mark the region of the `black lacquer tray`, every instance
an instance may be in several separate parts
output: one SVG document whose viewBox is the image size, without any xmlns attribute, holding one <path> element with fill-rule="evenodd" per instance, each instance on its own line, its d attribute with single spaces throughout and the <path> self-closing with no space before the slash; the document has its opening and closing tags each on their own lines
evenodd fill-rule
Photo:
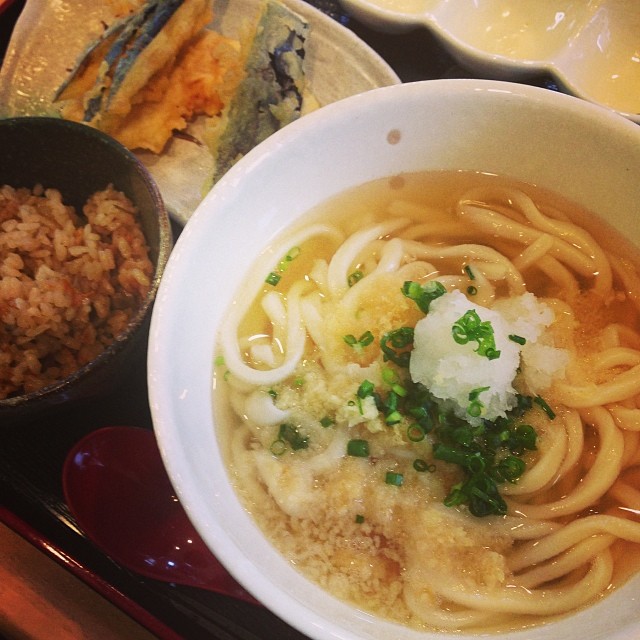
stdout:
<svg viewBox="0 0 640 640">
<path fill-rule="evenodd" d="M 108 425 L 127 425 L 153 429 L 147 398 L 145 360 L 142 356 L 137 367 L 107 396 L 86 406 L 78 406 L 15 428 L 1 428 L 0 465 L 0 520 L 80 578 L 160 638 L 171 640 L 181 638 L 189 639 L 252 640 L 275 637 L 281 640 L 301 640 L 305 637 L 265 609 L 232 598 L 193 588 L 167 584 L 144 578 L 130 572 L 106 557 L 78 529 L 63 499 L 61 480 L 62 465 L 69 449 L 88 432 Z M 386 35 L 373 32 L 345 15 L 334 0 L 313 0 L 312 4 L 352 30 L 389 62 L 403 82 L 438 78 L 469 77 L 439 45 L 435 38 L 423 30 L 401 35 Z M 0 13 L 0 62 L 8 44 L 13 26 L 25 4 L 24 0 L 17 0 Z M 555 88 L 551 79 L 542 77 L 532 80 L 533 84 Z M 176 227 L 173 234 L 179 235 L 180 229 Z"/>
</svg>

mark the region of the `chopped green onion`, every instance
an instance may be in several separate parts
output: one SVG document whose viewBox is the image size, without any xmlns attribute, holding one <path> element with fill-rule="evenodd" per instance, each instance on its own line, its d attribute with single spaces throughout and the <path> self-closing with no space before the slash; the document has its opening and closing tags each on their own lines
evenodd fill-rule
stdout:
<svg viewBox="0 0 640 640">
<path fill-rule="evenodd" d="M 275 286 L 280 282 L 281 276 L 278 274 L 274 272 L 270 272 L 267 277 L 266 276 L 265 282 L 270 285 Z"/>
<path fill-rule="evenodd" d="M 325 428 L 327 428 L 335 424 L 335 421 L 331 418 L 328 416 L 324 416 L 320 421 L 321 426 Z"/>
<path fill-rule="evenodd" d="M 383 381 L 384 382 L 389 385 L 392 385 L 398 381 L 398 377 L 395 371 L 388 367 L 384 367 L 381 373 Z"/>
<path fill-rule="evenodd" d="M 394 391 L 390 391 L 384 404 L 384 408 L 386 415 L 388 415 L 398 410 L 399 397 Z"/>
<path fill-rule="evenodd" d="M 403 386 L 399 384 L 394 384 L 392 387 L 392 391 L 398 396 L 403 398 L 407 396 L 408 392 L 408 390 Z"/>
<path fill-rule="evenodd" d="M 224 357 L 225 356 L 219 355 L 215 358 L 214 363 L 216 367 L 220 366 L 223 366 L 225 363 Z"/>
<path fill-rule="evenodd" d="M 495 349 L 495 341 L 493 327 L 489 321 L 482 321 L 475 310 L 469 310 L 454 323 L 452 327 L 452 336 L 455 342 L 462 345 L 466 344 L 471 341 L 477 342 L 478 346 L 474 351 L 480 355 L 486 357 L 490 360 L 497 359 L 500 355 L 500 351 Z"/>
<path fill-rule="evenodd" d="M 507 506 L 503 498 L 499 493 L 495 483 L 489 483 L 485 485 L 478 483 L 471 486 L 471 493 L 469 501 L 469 509 L 472 514 L 477 517 L 481 517 L 494 514 L 503 515 L 507 513 Z"/>
<path fill-rule="evenodd" d="M 469 416 L 474 417 L 480 417 L 484 408 L 484 404 L 479 400 L 475 400 L 470 403 L 467 408 L 467 412 Z"/>
<path fill-rule="evenodd" d="M 272 286 L 276 286 L 280 281 L 282 276 L 280 274 L 284 273 L 292 261 L 297 258 L 301 251 L 299 247 L 295 246 L 294 245 L 280 261 L 278 264 L 277 270 L 271 271 L 268 275 L 265 280 L 266 283 Z"/>
<path fill-rule="evenodd" d="M 429 310 L 430 303 L 441 296 L 446 292 L 444 285 L 437 281 L 428 281 L 422 285 L 418 282 L 406 281 L 401 289 L 403 294 L 408 298 L 415 301 L 419 308 L 426 314 Z"/>
<path fill-rule="evenodd" d="M 296 258 L 297 258 L 301 251 L 299 247 L 293 246 L 281 261 L 279 262 L 278 269 L 280 272 L 284 272 L 288 267 L 291 262 Z"/>
<path fill-rule="evenodd" d="M 470 401 L 477 400 L 480 394 L 481 393 L 490 389 L 489 385 L 488 386 L 480 387 L 476 388 L 469 392 L 468 398 Z"/>
<path fill-rule="evenodd" d="M 347 444 L 347 455 L 355 457 L 369 457 L 369 444 L 367 440 L 359 439 L 351 439 Z"/>
<path fill-rule="evenodd" d="M 523 449 L 534 450 L 536 449 L 537 434 L 535 430 L 531 425 L 524 424 L 516 426 L 514 434 L 518 443 Z"/>
<path fill-rule="evenodd" d="M 481 452 L 475 452 L 474 454 L 470 455 L 467 459 L 465 463 L 466 468 L 473 474 L 480 474 L 485 471 L 487 465 L 487 461 L 483 458 Z"/>
<path fill-rule="evenodd" d="M 363 271 L 357 270 L 348 276 L 348 286 L 351 287 L 364 277 Z"/>
<path fill-rule="evenodd" d="M 468 295 L 473 296 L 477 295 L 478 290 L 477 287 L 473 286 L 468 286 L 467 289 L 467 293 Z"/>
<path fill-rule="evenodd" d="M 429 464 L 424 460 L 419 458 L 414 460 L 413 464 L 413 468 L 418 472 L 434 472 L 437 467 L 433 464 Z"/>
<path fill-rule="evenodd" d="M 278 438 L 270 445 L 270 450 L 273 455 L 280 456 L 285 452 L 286 448 L 286 442 L 283 440 Z"/>
<path fill-rule="evenodd" d="M 462 467 L 466 467 L 469 454 L 464 451 L 444 444 L 438 441 L 433 448 L 433 454 L 436 459 L 455 464 Z"/>
<path fill-rule="evenodd" d="M 367 331 L 361 335 L 359 339 L 359 343 L 363 346 L 367 346 L 373 342 L 374 341 L 374 337 L 371 331 Z"/>
<path fill-rule="evenodd" d="M 508 336 L 510 340 L 520 345 L 524 345 L 526 342 L 526 338 L 523 337 L 515 334 L 511 334 Z"/>
<path fill-rule="evenodd" d="M 384 361 L 391 361 L 402 367 L 408 367 L 411 354 L 411 351 L 399 351 L 412 345 L 414 337 L 414 330 L 410 327 L 401 327 L 401 328 L 393 330 L 383 335 L 380 342 L 380 346 L 383 353 L 383 357 Z"/>
<path fill-rule="evenodd" d="M 419 442 L 424 439 L 426 434 L 425 431 L 421 425 L 416 423 L 413 423 L 407 427 L 407 435 L 408 439 L 412 442 Z"/>
<path fill-rule="evenodd" d="M 479 387 L 469 392 L 468 398 L 470 402 L 467 408 L 467 413 L 472 417 L 480 417 L 484 408 L 484 404 L 478 399 L 479 394 L 489 389 L 491 387 Z"/>
<path fill-rule="evenodd" d="M 293 450 L 308 449 L 308 438 L 301 435 L 296 427 L 289 423 L 284 423 L 280 425 L 278 436 L 278 439 L 282 440 L 288 443 Z"/>
<path fill-rule="evenodd" d="M 374 384 L 370 381 L 365 379 L 360 385 L 357 391 L 357 396 L 360 398 L 365 398 L 369 396 L 373 395 L 374 389 L 375 389 Z"/>
<path fill-rule="evenodd" d="M 268 390 L 268 395 L 269 395 L 274 399 L 276 399 L 278 395 L 277 391 L 274 389 L 272 388 Z"/>
<path fill-rule="evenodd" d="M 398 487 L 402 485 L 404 481 L 404 477 L 402 473 L 387 471 L 385 477 L 385 483 L 391 485 L 398 486 Z"/>
<path fill-rule="evenodd" d="M 452 507 L 460 505 L 464 503 L 467 499 L 467 495 L 462 490 L 462 483 L 458 483 L 452 487 L 449 493 L 445 498 L 443 502 L 446 507 Z"/>
<path fill-rule="evenodd" d="M 370 331 L 366 331 L 357 339 L 353 334 L 349 334 L 342 337 L 345 343 L 357 349 L 360 349 L 369 345 L 374 341 L 374 336 Z"/>
<path fill-rule="evenodd" d="M 402 416 L 400 412 L 396 410 L 388 414 L 385 419 L 385 423 L 389 426 L 392 426 L 402 421 Z"/>
<path fill-rule="evenodd" d="M 511 455 L 498 462 L 494 472 L 494 476 L 498 481 L 503 482 L 505 481 L 513 483 L 523 474 L 526 468 L 525 462 L 521 458 Z"/>
<path fill-rule="evenodd" d="M 464 268 L 465 271 L 470 280 L 475 280 L 475 275 L 470 265 L 465 265 Z"/>
<path fill-rule="evenodd" d="M 355 523 L 360 524 L 364 523 L 365 519 L 363 515 L 361 514 L 357 514 L 355 517 Z"/>
<path fill-rule="evenodd" d="M 556 415 L 555 413 L 543 398 L 539 396 L 534 397 L 534 401 L 547 415 L 551 420 L 555 419 Z"/>
</svg>

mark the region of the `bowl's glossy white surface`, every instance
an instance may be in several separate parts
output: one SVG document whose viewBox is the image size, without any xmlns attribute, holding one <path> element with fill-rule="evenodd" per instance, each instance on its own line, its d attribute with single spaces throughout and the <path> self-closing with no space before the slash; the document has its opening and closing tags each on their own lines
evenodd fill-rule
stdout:
<svg viewBox="0 0 640 640">
<path fill-rule="evenodd" d="M 640 123 L 640 3 L 636 0 L 340 0 L 344 8 L 361 22 L 383 32 L 400 33 L 422 27 L 432 31 L 462 65 L 483 77 L 518 80 L 542 72 L 550 73 L 570 93 L 613 109 Z"/>
<path fill-rule="evenodd" d="M 330 105 L 282 130 L 245 157 L 213 189 L 187 225 L 172 254 L 160 288 L 152 322 L 149 355 L 150 402 L 159 445 L 172 482 L 193 523 L 214 552 L 240 582 L 277 615 L 312 638 L 427 640 L 442 638 L 444 634 L 422 634 L 391 625 L 335 600 L 304 579 L 267 543 L 238 502 L 222 465 L 211 408 L 213 355 L 217 328 L 253 260 L 286 225 L 315 205 L 353 185 L 406 171 L 450 169 L 478 170 L 510 175 L 557 191 L 601 214 L 640 245 L 640 128 L 620 116 L 575 98 L 521 85 L 488 81 L 450 80 L 400 85 L 376 90 Z M 619 640 L 640 637 L 639 578 L 592 608 L 549 626 L 501 636 L 504 640 Z"/>
</svg>

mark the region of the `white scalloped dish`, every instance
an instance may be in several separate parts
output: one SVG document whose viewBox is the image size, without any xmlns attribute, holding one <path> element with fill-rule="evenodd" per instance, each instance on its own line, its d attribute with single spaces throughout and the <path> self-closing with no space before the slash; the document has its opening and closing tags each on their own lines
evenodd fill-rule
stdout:
<svg viewBox="0 0 640 640">
<path fill-rule="evenodd" d="M 640 124 L 640 2 L 634 0 L 341 0 L 343 7 L 358 20 L 374 29 L 390 33 L 400 33 L 422 27 L 434 33 L 462 65 L 484 77 L 518 80 L 543 72 L 551 73 L 564 91 L 615 110 Z"/>
</svg>

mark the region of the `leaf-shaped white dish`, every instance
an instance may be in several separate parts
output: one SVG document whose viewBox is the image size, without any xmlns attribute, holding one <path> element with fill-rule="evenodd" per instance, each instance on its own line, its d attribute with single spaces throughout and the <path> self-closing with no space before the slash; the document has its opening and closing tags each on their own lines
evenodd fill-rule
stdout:
<svg viewBox="0 0 640 640">
<path fill-rule="evenodd" d="M 562 90 L 617 111 L 640 124 L 640 0 L 341 0 L 343 7 L 355 18 L 374 29 L 390 33 L 400 33 L 422 27 L 434 33 L 461 65 L 484 77 L 508 80 L 525 79 L 536 74 L 547 73 L 554 77 Z"/>
<path fill-rule="evenodd" d="M 104 31 L 104 25 L 112 19 L 107 3 L 93 0 L 74 0 L 62 3 L 55 0 L 28 0 L 16 26 L 0 74 L 0 117 L 19 115 L 58 115 L 58 107 L 51 103 L 56 90 L 87 46 Z M 283 4 L 303 18 L 311 26 L 305 49 L 305 65 L 310 91 L 321 106 L 370 89 L 400 83 L 399 78 L 384 60 L 348 29 L 302 0 L 280 0 Z M 186 223 L 208 188 L 213 170 L 213 159 L 206 147 L 175 136 L 161 155 L 144 152 L 136 152 L 157 181 L 170 213 L 180 223 Z M 216 18 L 211 26 L 226 36 L 237 39 L 258 15 L 262 5 L 260 0 L 215 0 L 214 7 Z M 200 118 L 191 125 L 187 132 L 197 139 L 204 124 Z"/>
</svg>

